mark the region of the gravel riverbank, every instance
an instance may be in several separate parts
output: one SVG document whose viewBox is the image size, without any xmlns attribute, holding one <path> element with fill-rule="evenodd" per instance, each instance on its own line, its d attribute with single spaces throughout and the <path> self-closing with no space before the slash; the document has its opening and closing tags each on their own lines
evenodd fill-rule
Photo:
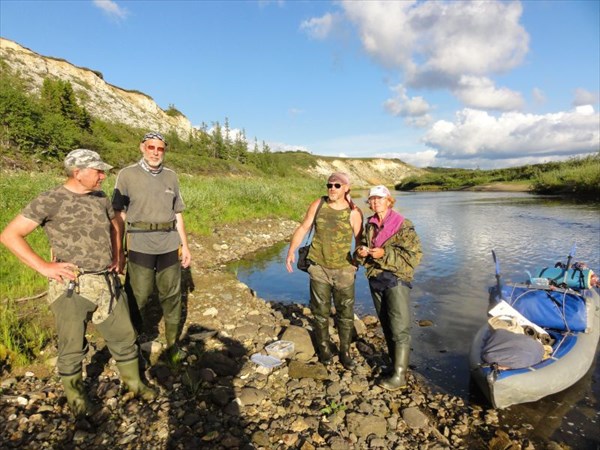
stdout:
<svg viewBox="0 0 600 450">
<path fill-rule="evenodd" d="M 145 376 L 161 393 L 153 403 L 140 402 L 121 390 L 116 368 L 101 339 L 91 330 L 85 383 L 98 407 L 94 420 L 96 428 L 93 432 L 76 429 L 70 416 L 59 380 L 52 368 L 54 349 L 47 348 L 45 365 L 34 365 L 27 370 L 3 375 L 0 390 L 0 447 L 11 449 L 102 449 L 106 448 L 157 449 L 430 449 L 463 448 L 502 449 L 569 448 L 553 442 L 539 446 L 525 439 L 522 428 L 501 426 L 496 411 L 466 404 L 461 398 L 433 391 L 415 370 L 409 373 L 409 389 L 393 394 L 376 386 L 377 373 L 383 361 L 380 329 L 376 317 L 368 316 L 355 321 L 357 335 L 352 351 L 358 367 L 352 372 L 344 370 L 337 360 L 327 368 L 318 363 L 310 339 L 310 311 L 303 305 L 265 302 L 225 268 L 226 263 L 289 238 L 297 223 L 268 219 L 217 229 L 211 238 L 192 239 L 193 269 L 188 273 L 183 345 L 189 355 L 181 367 L 172 367 L 163 361 L 160 324 L 143 337 L 143 351 L 149 361 Z M 279 367 L 270 370 L 251 361 L 252 354 L 263 353 L 266 345 L 279 339 L 295 342 L 295 353 Z"/>
</svg>

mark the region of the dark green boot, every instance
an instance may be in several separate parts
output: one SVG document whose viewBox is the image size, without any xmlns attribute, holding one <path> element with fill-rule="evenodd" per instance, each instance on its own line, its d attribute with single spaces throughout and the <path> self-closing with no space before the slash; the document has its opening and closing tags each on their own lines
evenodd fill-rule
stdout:
<svg viewBox="0 0 600 450">
<path fill-rule="evenodd" d="M 117 364 L 121 377 L 123 383 L 128 390 L 134 393 L 135 396 L 141 398 L 146 401 L 151 401 L 157 398 L 157 392 L 145 384 L 140 377 L 139 370 L 139 362 L 137 358 L 127 362 L 118 362 Z"/>
<path fill-rule="evenodd" d="M 61 376 L 61 380 L 63 384 L 63 388 L 67 399 L 67 403 L 72 413 L 76 419 L 83 418 L 92 413 L 92 405 L 84 389 L 82 376 L 82 372 L 76 373 L 78 374 L 67 376 Z"/>
<path fill-rule="evenodd" d="M 345 369 L 350 370 L 354 369 L 356 365 L 352 358 L 350 354 L 350 346 L 352 338 L 353 331 L 353 323 L 344 323 L 340 321 L 338 325 L 338 329 L 340 341 L 340 352 L 339 356 L 340 362 Z"/>
<path fill-rule="evenodd" d="M 330 340 L 328 326 L 327 322 L 324 326 L 316 321 L 315 320 L 314 326 L 314 330 L 317 354 L 320 362 L 325 365 L 330 365 L 332 358 L 332 354 L 330 346 Z"/>
<path fill-rule="evenodd" d="M 394 363 L 393 372 L 391 376 L 387 378 L 383 378 L 378 384 L 385 389 L 392 391 L 398 390 L 407 387 L 407 378 L 406 380 L 410 350 L 409 344 L 400 344 L 395 346 L 393 358 Z"/>
<path fill-rule="evenodd" d="M 386 343 L 387 349 L 387 353 L 389 357 L 390 361 L 390 365 L 383 366 L 381 372 L 381 376 L 388 377 L 394 374 L 395 368 L 394 370 L 395 358 L 395 343 L 392 338 L 390 330 L 380 321 L 384 335 Z"/>
<path fill-rule="evenodd" d="M 179 334 L 179 323 L 165 323 L 165 335 L 167 346 L 167 355 L 170 362 L 174 364 L 178 364 L 185 359 L 186 353 L 179 347 L 177 343 Z"/>
</svg>

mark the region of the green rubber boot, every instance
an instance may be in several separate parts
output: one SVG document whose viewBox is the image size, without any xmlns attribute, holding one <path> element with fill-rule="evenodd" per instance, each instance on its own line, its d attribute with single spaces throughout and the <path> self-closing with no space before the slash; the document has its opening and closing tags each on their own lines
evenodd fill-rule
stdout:
<svg viewBox="0 0 600 450">
<path fill-rule="evenodd" d="M 133 392 L 135 396 L 141 398 L 146 401 L 153 401 L 158 395 L 156 391 L 145 384 L 140 377 L 139 370 L 139 361 L 136 357 L 136 359 L 126 362 L 117 363 L 117 366 L 121 375 L 121 378 L 123 383 L 129 391 Z"/>
<path fill-rule="evenodd" d="M 340 362 L 345 369 L 350 370 L 354 369 L 356 367 L 356 363 L 353 360 L 350 354 L 350 346 L 352 338 L 353 328 L 353 324 L 343 323 L 338 323 L 338 329 L 340 341 L 340 352 L 339 356 Z"/>
<path fill-rule="evenodd" d="M 165 336 L 167 344 L 167 355 L 170 362 L 174 364 L 178 364 L 186 358 L 186 354 L 179 346 L 177 342 L 179 334 L 179 323 L 165 323 Z"/>
<path fill-rule="evenodd" d="M 406 345 L 396 345 L 393 357 L 394 364 L 392 376 L 382 379 L 378 384 L 385 389 L 392 391 L 398 390 L 407 387 L 407 381 L 406 377 L 407 373 L 410 350 L 410 346 Z"/>
<path fill-rule="evenodd" d="M 325 365 L 330 365 L 332 358 L 332 354 L 330 346 L 330 340 L 328 327 L 328 323 L 325 323 L 324 326 L 319 322 L 315 320 L 314 327 L 314 331 L 315 341 L 317 349 L 318 358 L 321 363 Z"/>
<path fill-rule="evenodd" d="M 92 413 L 92 405 L 84 389 L 82 376 L 82 372 L 76 373 L 78 374 L 67 376 L 61 376 L 61 380 L 63 384 L 63 388 L 67 399 L 67 403 L 73 415 L 77 419 L 84 418 Z"/>
</svg>

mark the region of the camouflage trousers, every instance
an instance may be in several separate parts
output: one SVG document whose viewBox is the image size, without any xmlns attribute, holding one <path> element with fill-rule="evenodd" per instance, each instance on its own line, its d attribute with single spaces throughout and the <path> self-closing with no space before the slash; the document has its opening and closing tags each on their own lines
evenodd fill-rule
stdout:
<svg viewBox="0 0 600 450">
<path fill-rule="evenodd" d="M 68 281 L 61 283 L 54 280 L 50 280 L 48 299 L 50 306 L 55 318 L 58 340 L 58 360 L 57 365 L 60 376 L 68 376 L 82 371 L 82 362 L 88 350 L 88 344 L 85 337 L 87 324 L 91 320 L 104 339 L 109 350 L 116 362 L 125 362 L 137 358 L 138 352 L 136 341 L 136 335 L 130 319 L 126 295 L 123 289 L 117 287 L 113 284 L 109 286 L 106 278 L 102 275 L 89 275 L 81 275 L 78 279 L 78 285 L 72 292 L 68 292 Z M 117 289 L 118 298 L 111 298 L 111 292 Z"/>
<path fill-rule="evenodd" d="M 329 318 L 332 299 L 336 310 L 336 321 L 339 327 L 352 327 L 354 316 L 354 306 L 355 298 L 354 291 L 356 272 L 356 267 L 349 265 L 348 267 L 340 269 L 331 269 L 316 265 L 310 265 L 308 271 L 310 278 L 310 307 L 316 322 L 318 326 L 324 327 Z"/>
</svg>

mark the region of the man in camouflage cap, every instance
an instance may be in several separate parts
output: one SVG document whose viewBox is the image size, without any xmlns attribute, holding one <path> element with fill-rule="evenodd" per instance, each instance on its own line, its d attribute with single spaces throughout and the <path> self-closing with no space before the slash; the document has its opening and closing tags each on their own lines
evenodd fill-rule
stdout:
<svg viewBox="0 0 600 450">
<path fill-rule="evenodd" d="M 315 230 L 308 255 L 311 264 L 308 269 L 310 277 L 310 307 L 314 318 L 313 322 L 314 336 L 319 360 L 325 365 L 331 364 L 332 357 L 329 330 L 329 321 L 332 298 L 335 307 L 340 346 L 339 360 L 345 369 L 350 370 L 356 367 L 349 350 L 354 330 L 355 277 L 357 268 L 353 262 L 350 254 L 353 237 L 357 244 L 362 236 L 362 213 L 350 197 L 350 180 L 346 173 L 337 172 L 330 175 L 327 182 L 327 195 L 313 201 L 308 208 L 303 221 L 292 236 L 286 259 L 286 267 L 289 273 L 293 271 L 292 265 L 295 261 L 295 252 L 311 229 L 314 222 Z"/>
<path fill-rule="evenodd" d="M 96 328 L 103 336 L 120 372 L 124 385 L 135 394 L 147 400 L 155 398 L 156 392 L 143 383 L 139 376 L 137 339 L 129 317 L 126 298 L 116 272 L 121 244 L 118 239 L 114 212 L 109 200 L 101 190 L 101 186 L 111 166 L 102 161 L 98 153 L 85 149 L 78 149 L 69 153 L 65 160 L 67 179 L 63 185 L 41 194 L 25 207 L 6 227 L 0 235 L 0 241 L 24 263 L 49 279 L 48 301 L 55 317 L 58 337 L 58 358 L 57 365 L 69 406 L 77 421 L 78 426 L 89 427 L 88 415 L 93 411 L 83 386 L 82 363 L 88 348 L 85 336 L 87 323 L 90 317 Z M 24 238 L 39 226 L 43 227 L 51 245 L 53 257 L 50 261 L 45 260 L 30 247 Z"/>
<path fill-rule="evenodd" d="M 149 132 L 141 138 L 140 149 L 142 156 L 138 162 L 123 169 L 118 174 L 113 195 L 112 204 L 119 217 L 120 235 L 127 233 L 127 276 L 126 283 L 136 302 L 131 302 L 132 319 L 139 333 L 144 330 L 148 301 L 156 288 L 164 319 L 165 335 L 168 356 L 172 362 L 178 363 L 185 355 L 178 345 L 182 307 L 181 277 L 183 268 L 189 267 L 191 259 L 182 213 L 185 207 L 180 191 L 178 179 L 174 171 L 163 166 L 163 160 L 168 145 L 165 139 L 159 132 Z"/>
</svg>

